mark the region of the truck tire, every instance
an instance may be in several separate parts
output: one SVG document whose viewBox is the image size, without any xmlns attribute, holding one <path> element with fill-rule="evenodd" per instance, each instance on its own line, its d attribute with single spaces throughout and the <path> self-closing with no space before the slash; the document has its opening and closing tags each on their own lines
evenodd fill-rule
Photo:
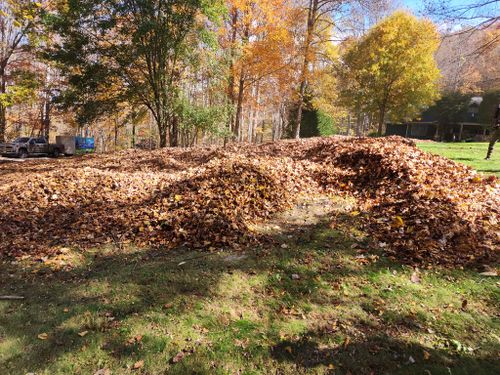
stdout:
<svg viewBox="0 0 500 375">
<path fill-rule="evenodd" d="M 27 150 L 23 148 L 18 151 L 18 157 L 21 159 L 26 159 L 29 155 Z"/>
<path fill-rule="evenodd" d="M 61 154 L 59 149 L 58 148 L 54 148 L 52 152 L 52 157 L 54 158 L 58 158 Z"/>
</svg>

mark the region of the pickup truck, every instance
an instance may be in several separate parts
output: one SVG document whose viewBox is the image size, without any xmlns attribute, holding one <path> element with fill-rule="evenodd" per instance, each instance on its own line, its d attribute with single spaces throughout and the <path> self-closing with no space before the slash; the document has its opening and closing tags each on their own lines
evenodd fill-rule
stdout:
<svg viewBox="0 0 500 375">
<path fill-rule="evenodd" d="M 10 143 L 0 143 L 0 155 L 8 157 L 18 157 L 23 159 L 32 156 L 48 156 L 57 157 L 64 153 L 64 145 L 52 144 L 48 143 L 46 139 L 42 137 L 37 138 L 31 137 L 20 137 Z"/>
</svg>

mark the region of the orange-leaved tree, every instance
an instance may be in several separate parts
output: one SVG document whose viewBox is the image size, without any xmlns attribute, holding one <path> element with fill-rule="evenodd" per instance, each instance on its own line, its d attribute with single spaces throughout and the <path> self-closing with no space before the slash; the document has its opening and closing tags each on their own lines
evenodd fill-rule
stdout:
<svg viewBox="0 0 500 375">
<path fill-rule="evenodd" d="M 292 1 L 268 0 L 228 0 L 227 5 L 229 12 L 228 19 L 221 31 L 221 46 L 226 49 L 229 59 L 228 88 L 228 97 L 235 110 L 230 123 L 234 138 L 238 140 L 246 139 L 252 141 L 255 137 L 255 129 L 258 122 L 257 118 L 265 109 L 263 104 L 270 105 L 275 105 L 289 95 L 293 74 L 296 54 L 295 49 L 296 43 L 293 32 L 297 26 L 300 18 L 300 13 Z M 247 133 L 243 128 L 243 121 L 246 117 Z"/>
</svg>

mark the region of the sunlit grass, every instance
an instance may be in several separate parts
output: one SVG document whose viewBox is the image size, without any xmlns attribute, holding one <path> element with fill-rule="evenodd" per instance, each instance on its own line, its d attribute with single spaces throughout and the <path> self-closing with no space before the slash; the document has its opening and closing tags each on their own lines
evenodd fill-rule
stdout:
<svg viewBox="0 0 500 375">
<path fill-rule="evenodd" d="M 492 155 L 491 160 L 485 160 L 489 143 L 451 143 L 429 142 L 418 142 L 417 146 L 423 150 L 449 158 L 463 164 L 471 166 L 478 171 L 483 173 L 496 175 L 500 177 L 500 145 L 499 143 Z"/>
<path fill-rule="evenodd" d="M 25 301 L 0 302 L 0 367 L 5 374 L 93 374 L 100 369 L 109 369 L 114 374 L 141 373 L 196 374 L 339 373 L 365 374 L 370 372 L 411 374 L 434 373 L 490 374 L 498 372 L 497 356 L 500 331 L 497 315 L 500 303 L 497 278 L 480 276 L 475 270 L 420 269 L 418 284 L 410 279 L 414 269 L 389 260 L 351 223 L 333 230 L 326 221 L 305 229 L 299 236 L 284 233 L 276 237 L 277 246 L 268 248 L 255 248 L 242 253 L 151 252 L 145 249 L 103 249 L 90 255 L 72 271 L 34 274 L 17 264 L 2 265 L 0 294 L 18 294 L 26 297 Z M 144 366 L 134 370 L 134 364 L 144 360 Z M 47 340 L 38 339 L 41 333 L 47 333 Z"/>
</svg>

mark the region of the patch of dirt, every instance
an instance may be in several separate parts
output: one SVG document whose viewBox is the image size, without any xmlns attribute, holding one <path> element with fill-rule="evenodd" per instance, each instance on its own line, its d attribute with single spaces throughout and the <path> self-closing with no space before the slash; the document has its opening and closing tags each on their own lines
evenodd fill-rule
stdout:
<svg viewBox="0 0 500 375">
<path fill-rule="evenodd" d="M 350 212 L 356 205 L 355 200 L 341 199 L 324 195 L 316 195 L 314 196 L 303 196 L 299 198 L 296 204 L 288 210 L 277 214 L 269 220 L 255 225 L 253 230 L 266 235 L 275 235 L 283 233 L 299 233 L 304 231 L 304 228 L 315 226 L 326 221 L 329 222 L 334 215 L 343 212 Z"/>
</svg>

